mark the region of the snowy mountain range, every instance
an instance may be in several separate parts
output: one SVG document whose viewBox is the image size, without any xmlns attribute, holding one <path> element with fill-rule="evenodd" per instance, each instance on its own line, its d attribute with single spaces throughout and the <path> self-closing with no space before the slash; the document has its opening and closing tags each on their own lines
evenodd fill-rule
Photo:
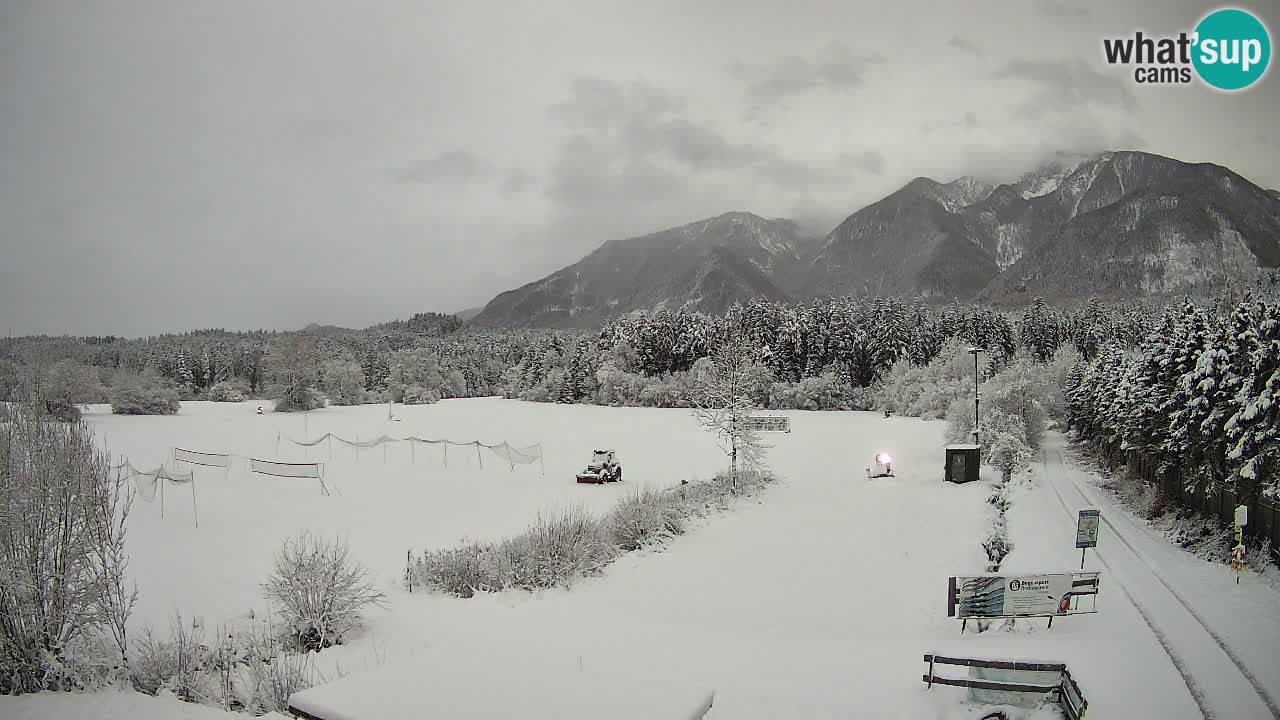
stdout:
<svg viewBox="0 0 1280 720">
<path fill-rule="evenodd" d="M 992 186 L 967 176 L 945 184 L 920 176 L 880 201 L 854 212 L 823 238 L 808 236 L 792 221 L 734 212 L 645 236 L 608 242 L 570 267 L 494 298 L 472 321 L 482 325 L 587 326 L 607 316 L 636 310 L 685 309 L 719 313 L 735 302 L 753 297 L 802 300 L 823 295 L 901 295 L 1017 304 L 1032 299 L 1130 298 L 1211 290 L 1263 268 L 1280 267 L 1280 191 L 1262 189 L 1227 168 L 1207 163 L 1193 164 L 1147 153 L 1123 151 L 1087 156 L 1061 154 L 1014 182 Z"/>
</svg>

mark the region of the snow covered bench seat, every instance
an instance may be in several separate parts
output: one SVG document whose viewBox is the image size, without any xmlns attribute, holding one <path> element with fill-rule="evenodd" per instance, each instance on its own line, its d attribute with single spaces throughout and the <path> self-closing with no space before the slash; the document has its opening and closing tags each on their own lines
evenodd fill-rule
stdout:
<svg viewBox="0 0 1280 720">
<path fill-rule="evenodd" d="M 709 710 L 714 694 L 709 690 L 664 677 L 660 673 L 636 675 L 607 668 L 579 667 L 578 659 L 558 660 L 543 658 L 516 659 L 499 657 L 472 649 L 463 656 L 443 650 L 437 658 L 417 658 L 358 673 L 295 694 L 289 699 L 290 712 L 309 720 L 388 720 L 404 718 L 474 720 L 511 717 L 523 720 L 700 720 Z"/>
</svg>

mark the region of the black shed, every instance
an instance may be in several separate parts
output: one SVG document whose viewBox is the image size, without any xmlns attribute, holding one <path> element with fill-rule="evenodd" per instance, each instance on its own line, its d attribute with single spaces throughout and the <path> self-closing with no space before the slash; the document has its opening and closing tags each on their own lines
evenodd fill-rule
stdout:
<svg viewBox="0 0 1280 720">
<path fill-rule="evenodd" d="M 947 482 L 962 483 L 972 482 L 979 480 L 980 448 L 977 444 L 953 444 L 946 446 L 945 477 Z"/>
</svg>

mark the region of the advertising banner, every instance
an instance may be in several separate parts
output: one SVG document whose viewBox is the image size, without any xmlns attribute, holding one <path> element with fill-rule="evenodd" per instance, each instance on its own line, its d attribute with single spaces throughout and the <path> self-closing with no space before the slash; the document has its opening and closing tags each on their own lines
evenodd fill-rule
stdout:
<svg viewBox="0 0 1280 720">
<path fill-rule="evenodd" d="M 1100 572 L 1010 576 L 987 575 L 951 578 L 948 615 L 952 617 L 973 618 L 1040 617 L 1095 612 L 1091 602 L 1089 610 L 1078 608 L 1072 598 L 1084 595 L 1096 596 Z"/>
<path fill-rule="evenodd" d="M 786 416 L 752 416 L 747 419 L 747 425 L 749 429 L 758 431 L 771 432 L 790 432 L 790 419 Z"/>
</svg>

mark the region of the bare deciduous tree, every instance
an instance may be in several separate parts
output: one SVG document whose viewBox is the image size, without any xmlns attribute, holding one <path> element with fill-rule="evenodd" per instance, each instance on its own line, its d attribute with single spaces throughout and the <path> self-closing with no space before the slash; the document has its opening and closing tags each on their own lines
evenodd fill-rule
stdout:
<svg viewBox="0 0 1280 720">
<path fill-rule="evenodd" d="M 275 410 L 279 412 L 304 411 L 322 406 L 321 398 L 317 389 L 321 359 L 319 348 L 315 339 L 306 335 L 286 335 L 277 340 L 264 360 L 265 369 L 268 382 L 268 396 L 276 401 Z"/>
<path fill-rule="evenodd" d="M 52 421 L 37 401 L 18 404 L 0 434 L 0 692 L 8 693 L 77 687 L 89 679 L 76 676 L 86 659 L 80 654 L 113 640 L 119 654 L 115 660 L 93 657 L 92 664 L 124 665 L 127 646 L 126 625 L 137 598 L 137 589 L 126 587 L 125 527 L 133 496 L 126 479 L 112 469 L 109 457 L 95 446 L 90 430 L 80 422 L 65 424 Z"/>
<path fill-rule="evenodd" d="M 696 389 L 693 414 L 705 430 L 714 433 L 730 460 L 731 489 L 736 493 L 739 486 L 740 468 L 755 471 L 765 470 L 765 455 L 768 447 L 748 422 L 753 410 L 757 409 L 753 396 L 759 382 L 750 346 L 742 337 L 732 336 L 711 354 L 712 364 L 695 378 Z"/>
</svg>

